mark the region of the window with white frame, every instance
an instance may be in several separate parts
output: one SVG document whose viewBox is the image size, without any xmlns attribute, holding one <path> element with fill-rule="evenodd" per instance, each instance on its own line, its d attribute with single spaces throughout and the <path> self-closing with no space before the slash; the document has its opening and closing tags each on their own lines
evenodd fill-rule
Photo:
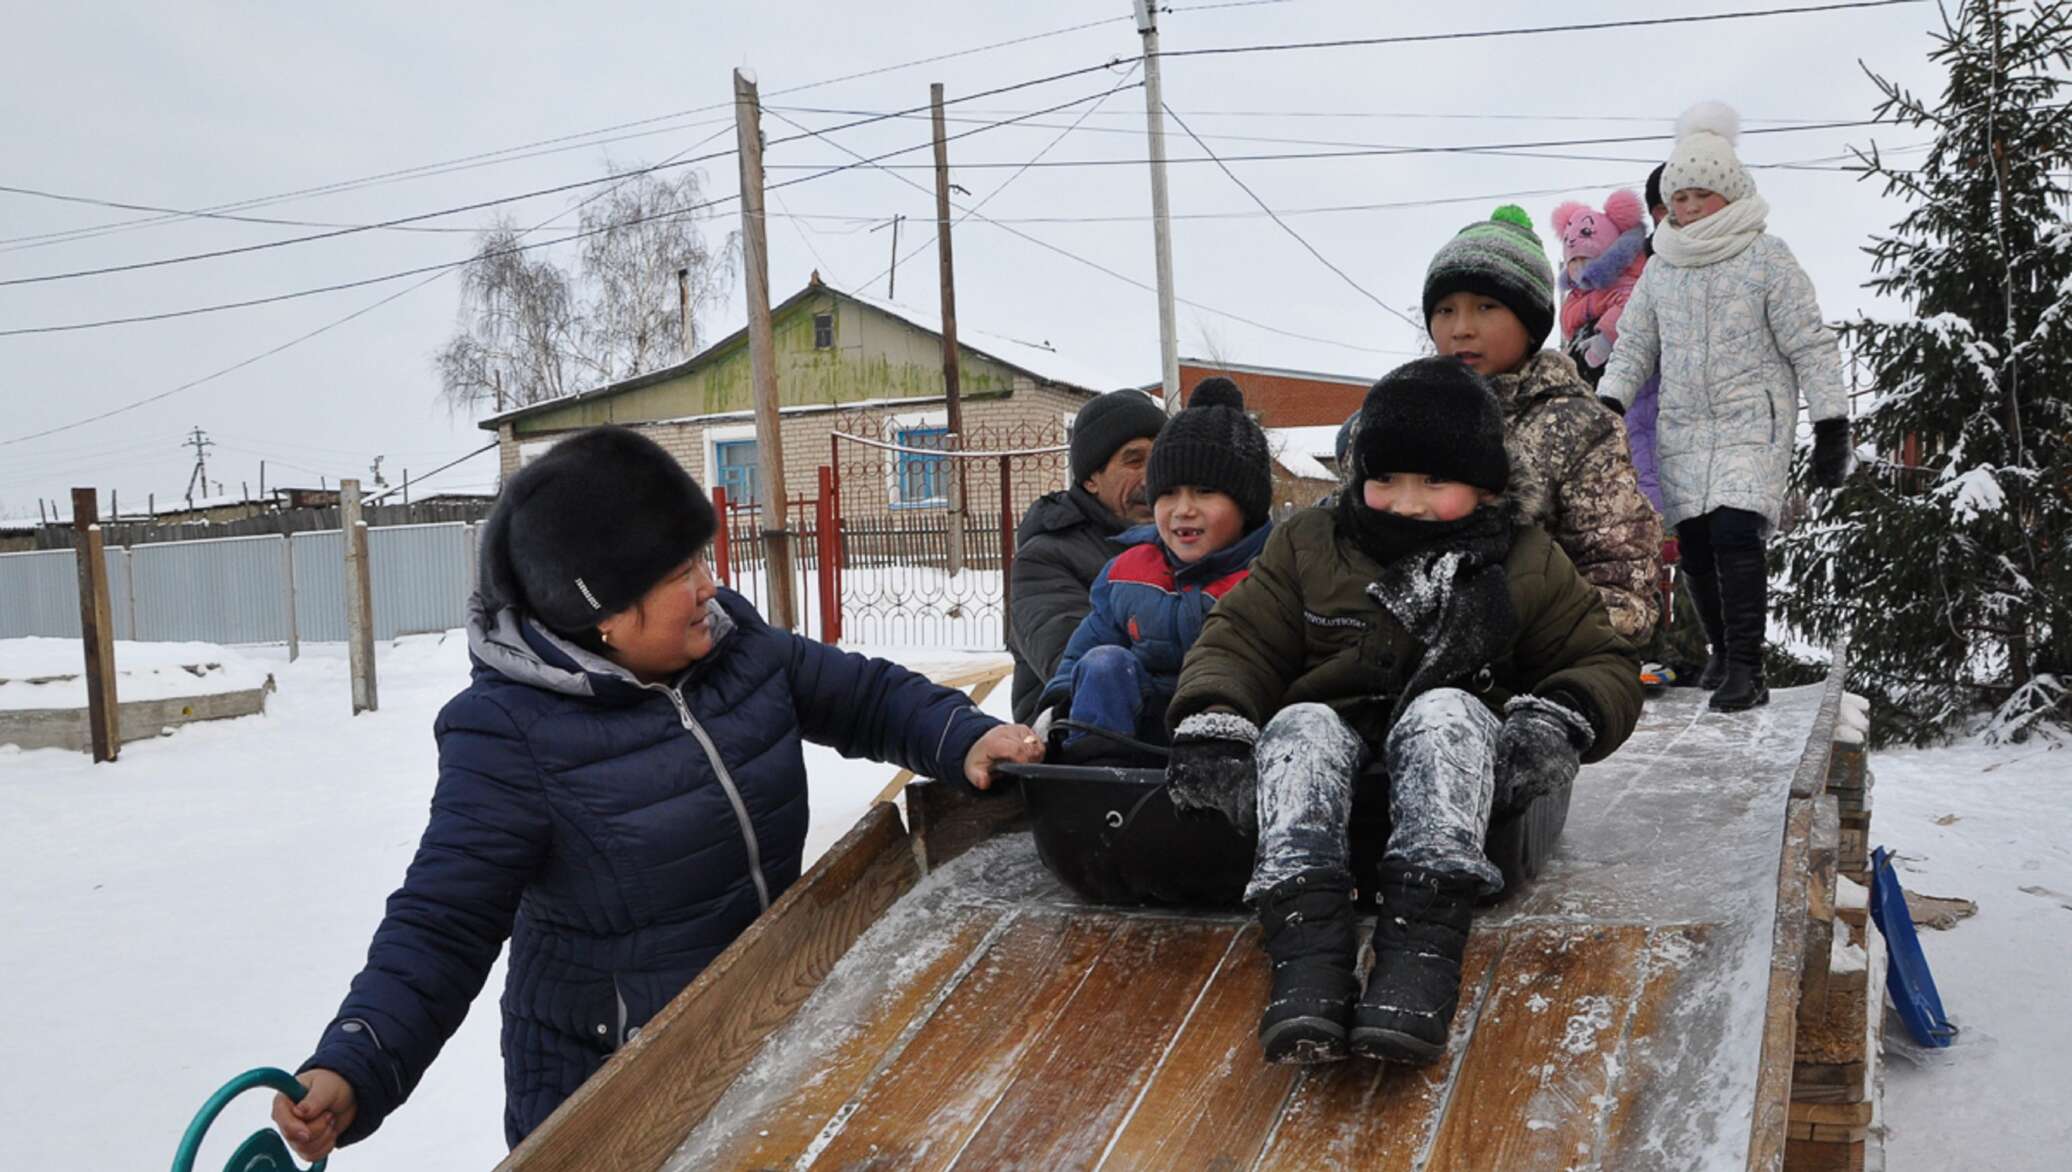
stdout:
<svg viewBox="0 0 2072 1172">
<path fill-rule="evenodd" d="M 723 489 L 730 504 L 752 504 L 760 500 L 760 465 L 753 424 L 707 428 L 704 436 L 706 480 L 707 489 Z"/>
<path fill-rule="evenodd" d="M 890 452 L 888 495 L 894 508 L 942 507 L 948 504 L 952 461 L 946 456 L 930 454 L 948 448 L 948 429 L 944 412 L 926 412 L 894 417 L 888 423 L 887 434 L 893 444 L 904 450 Z"/>
</svg>

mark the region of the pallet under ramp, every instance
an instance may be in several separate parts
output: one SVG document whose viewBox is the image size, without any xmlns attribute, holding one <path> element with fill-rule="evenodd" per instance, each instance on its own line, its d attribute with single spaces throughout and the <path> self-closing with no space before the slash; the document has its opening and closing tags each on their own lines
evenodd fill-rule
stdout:
<svg viewBox="0 0 2072 1172">
<path fill-rule="evenodd" d="M 1448 1055 L 1425 1070 L 1351 1061 L 1308 1070 L 1263 1064 L 1254 1034 L 1269 975 L 1249 916 L 1089 907 L 1044 872 L 1027 833 L 1015 831 L 1020 799 L 922 783 L 908 792 L 909 831 L 895 806 L 882 802 L 763 918 L 505 1161 L 503 1169 L 901 1168 L 1464 1169 L 1772 1169 L 1783 1160 L 1806 917 L 1813 802 L 1826 773 L 1840 691 L 1840 667 L 1825 686 L 1777 690 L 1769 707 L 1731 716 L 1707 713 L 1695 691 L 1651 702 L 1632 742 L 1579 779 L 1562 844 L 1540 879 L 1477 917 Z"/>
</svg>

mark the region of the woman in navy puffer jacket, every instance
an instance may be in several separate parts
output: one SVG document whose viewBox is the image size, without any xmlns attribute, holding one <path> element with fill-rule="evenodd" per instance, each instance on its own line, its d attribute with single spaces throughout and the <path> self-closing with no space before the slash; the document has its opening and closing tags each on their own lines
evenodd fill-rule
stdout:
<svg viewBox="0 0 2072 1172">
<path fill-rule="evenodd" d="M 483 534 L 482 579 L 469 631 L 474 679 L 437 717 L 440 771 L 425 835 L 342 1005 L 300 1075 L 311 1090 L 299 1105 L 277 1097 L 274 1120 L 306 1160 L 366 1137 L 406 1098 L 468 1010 L 507 936 L 512 950 L 502 1006 L 507 1140 L 515 1146 L 683 988 L 799 876 L 809 815 L 802 741 L 983 787 L 995 762 L 1040 757 L 1034 736 L 980 714 L 963 696 L 889 662 L 848 654 L 768 626 L 742 597 L 715 586 L 699 554 L 714 529 L 713 511 L 695 482 L 655 443 L 622 428 L 599 428 L 568 439 L 510 479 Z"/>
</svg>

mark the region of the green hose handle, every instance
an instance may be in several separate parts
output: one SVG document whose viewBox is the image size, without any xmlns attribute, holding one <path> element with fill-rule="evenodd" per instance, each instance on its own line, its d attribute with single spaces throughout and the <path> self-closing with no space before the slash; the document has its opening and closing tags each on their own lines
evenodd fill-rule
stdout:
<svg viewBox="0 0 2072 1172">
<path fill-rule="evenodd" d="M 174 1158 L 171 1172 L 192 1172 L 203 1140 L 209 1128 L 230 1101 L 245 1091 L 257 1088 L 269 1088 L 287 1095 L 292 1101 L 299 1102 L 307 1093 L 307 1088 L 294 1076 L 277 1068 L 266 1067 L 249 1070 L 235 1077 L 216 1091 L 197 1113 L 188 1127 Z M 262 1169 L 282 1169 L 291 1172 L 295 1166 L 280 1135 L 269 1129 L 262 1129 L 246 1140 L 237 1150 L 225 1172 L 258 1172 Z M 322 1172 L 327 1160 L 318 1160 L 307 1172 Z"/>
</svg>

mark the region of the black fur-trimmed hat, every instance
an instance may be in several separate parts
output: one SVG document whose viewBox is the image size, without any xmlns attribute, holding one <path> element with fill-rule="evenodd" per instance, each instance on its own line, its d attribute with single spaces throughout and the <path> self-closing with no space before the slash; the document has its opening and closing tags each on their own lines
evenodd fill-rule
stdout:
<svg viewBox="0 0 2072 1172">
<path fill-rule="evenodd" d="M 483 533 L 481 555 L 481 588 L 494 601 L 522 608 L 558 633 L 580 633 L 630 606 L 711 540 L 716 524 L 713 508 L 699 485 L 675 459 L 651 439 L 624 427 L 606 426 L 584 431 L 562 441 L 507 480 Z"/>
<path fill-rule="evenodd" d="M 1454 358 L 1419 358 L 1388 373 L 1370 389 L 1359 412 L 1351 440 L 1353 463 L 1345 482 L 1356 486 L 1377 472 L 1409 472 L 1437 476 L 1501 494 L 1510 484 L 1502 411 L 1494 394 L 1479 374 Z"/>
<path fill-rule="evenodd" d="M 1167 424 L 1154 445 L 1146 470 L 1146 495 L 1153 501 L 1167 491 L 1188 486 L 1216 490 L 1229 496 L 1239 505 L 1248 533 L 1267 521 L 1271 505 L 1271 455 L 1262 428 L 1246 412 L 1242 391 L 1231 379 L 1214 375 L 1197 384 L 1188 398 L 1188 405 Z"/>
</svg>

